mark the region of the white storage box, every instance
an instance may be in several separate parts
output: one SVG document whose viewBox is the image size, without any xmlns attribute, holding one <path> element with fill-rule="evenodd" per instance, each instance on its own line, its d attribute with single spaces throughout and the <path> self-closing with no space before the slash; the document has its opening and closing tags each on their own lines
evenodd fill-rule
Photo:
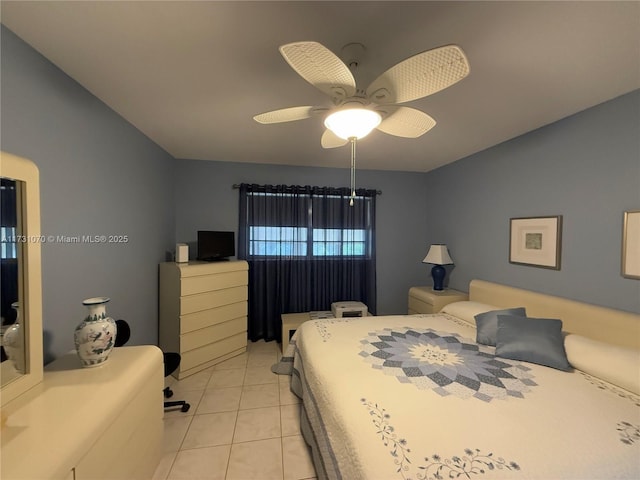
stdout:
<svg viewBox="0 0 640 480">
<path fill-rule="evenodd" d="M 336 318 L 345 317 L 363 317 L 368 315 L 368 307 L 364 304 L 360 302 L 350 301 L 346 301 L 344 302 L 338 302 L 332 303 L 331 308 L 332 313 Z"/>
</svg>

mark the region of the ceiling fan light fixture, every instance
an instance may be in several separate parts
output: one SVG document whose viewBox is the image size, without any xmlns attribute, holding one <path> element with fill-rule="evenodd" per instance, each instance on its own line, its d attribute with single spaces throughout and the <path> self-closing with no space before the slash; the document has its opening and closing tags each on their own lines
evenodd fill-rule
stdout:
<svg viewBox="0 0 640 480">
<path fill-rule="evenodd" d="M 348 108 L 339 110 L 327 116 L 324 123 L 326 127 L 339 137 L 346 140 L 353 138 L 361 139 L 367 135 L 381 123 L 381 115 L 375 111 L 364 108 Z"/>
</svg>

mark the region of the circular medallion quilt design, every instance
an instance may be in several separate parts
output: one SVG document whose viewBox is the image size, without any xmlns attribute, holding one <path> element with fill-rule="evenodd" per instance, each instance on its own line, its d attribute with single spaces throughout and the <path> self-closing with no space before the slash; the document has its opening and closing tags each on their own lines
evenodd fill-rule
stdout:
<svg viewBox="0 0 640 480">
<path fill-rule="evenodd" d="M 444 333 L 428 329 L 419 331 L 408 327 L 397 329 L 391 329 L 370 333 L 361 341 L 362 347 L 360 354 L 374 369 L 381 370 L 384 374 L 394 376 L 402 383 L 411 383 L 420 389 L 429 389 L 443 396 L 454 395 L 460 398 L 475 398 L 487 402 L 496 399 L 505 399 L 511 397 L 523 398 L 529 387 L 536 386 L 530 369 L 524 365 L 499 358 L 492 354 L 489 349 L 465 339 L 457 334 L 448 332 Z"/>
</svg>

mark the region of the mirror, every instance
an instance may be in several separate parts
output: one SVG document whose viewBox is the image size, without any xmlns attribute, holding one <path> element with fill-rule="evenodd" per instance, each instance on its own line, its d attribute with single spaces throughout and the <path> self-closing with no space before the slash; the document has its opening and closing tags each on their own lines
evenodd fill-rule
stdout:
<svg viewBox="0 0 640 480">
<path fill-rule="evenodd" d="M 2 348 L 4 352 L 0 364 L 0 404 L 4 405 L 41 381 L 43 372 L 42 327 L 40 211 L 39 171 L 33 162 L 1 151 L 0 156 L 0 176 L 2 191 L 0 221 L 0 260 L 2 264 L 0 291 L 0 301 L 2 321 Z"/>
<path fill-rule="evenodd" d="M 18 221 L 22 217 L 18 213 L 22 208 L 20 203 L 21 197 L 21 182 L 3 177 L 0 181 L 0 344 L 0 360 L 2 367 L 1 386 L 25 372 L 24 330 L 21 326 L 19 315 L 20 295 L 21 291 L 18 266 L 20 262 L 19 257 L 22 252 L 17 240 L 22 237 L 22 229 Z"/>
</svg>

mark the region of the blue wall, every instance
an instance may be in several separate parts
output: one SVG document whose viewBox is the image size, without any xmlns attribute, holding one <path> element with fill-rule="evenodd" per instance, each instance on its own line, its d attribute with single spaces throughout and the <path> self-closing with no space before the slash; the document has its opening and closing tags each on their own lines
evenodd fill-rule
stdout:
<svg viewBox="0 0 640 480">
<path fill-rule="evenodd" d="M 620 276 L 623 211 L 640 208 L 640 91 L 636 91 L 428 173 L 358 171 L 358 186 L 384 190 L 378 201 L 378 314 L 406 313 L 406 292 L 410 286 L 430 284 L 429 267 L 420 263 L 430 243 L 447 243 L 456 265 L 448 276 L 449 287 L 467 291 L 470 279 L 479 278 L 629 311 L 640 312 L 640 281 Z M 178 170 L 176 241 L 194 244 L 197 229 L 237 229 L 238 195 L 230 186 L 235 183 L 281 183 L 344 186 L 348 175 L 346 170 L 179 160 Z M 561 271 L 509 264 L 509 219 L 513 217 L 563 215 Z M 225 205 L 224 209 L 212 209 L 211 205 Z"/>
<path fill-rule="evenodd" d="M 624 278 L 620 275 L 623 211 L 640 208 L 640 91 L 635 91 L 426 174 L 427 201 L 426 206 L 427 242 L 440 241 L 449 244 L 456 266 L 449 279 L 452 287 L 466 289 L 470 279 L 479 278 L 640 313 L 640 281 Z M 563 215 L 561 271 L 557 271 L 509 264 L 509 218 L 546 215 Z"/>
<path fill-rule="evenodd" d="M 378 314 L 406 313 L 406 297 L 409 286 L 429 284 L 428 267 L 420 263 L 430 243 L 447 242 L 456 264 L 450 276 L 450 286 L 466 291 L 471 278 L 481 278 L 640 313 L 640 281 L 620 277 L 620 256 L 622 211 L 640 208 L 640 92 L 636 91 L 429 173 L 358 170 L 357 186 L 383 190 L 377 202 Z M 108 308 L 113 317 L 129 319 L 133 327 L 132 344 L 157 342 L 157 266 L 177 242 L 194 242 L 197 229 L 237 230 L 238 193 L 231 184 L 246 182 L 345 186 L 349 170 L 186 160 L 177 161 L 4 27 L 1 32 L 2 150 L 32 159 L 41 169 L 42 233 L 56 235 L 129 235 L 128 244 L 44 244 L 43 249 L 43 286 L 45 342 L 49 359 L 73 348 L 73 330 L 84 314 L 81 299 L 103 294 L 112 298 Z M 509 217 L 556 215 L 564 216 L 562 270 L 555 271 L 508 264 Z"/>
<path fill-rule="evenodd" d="M 165 259 L 165 251 L 172 249 L 175 224 L 173 178 L 175 160 L 145 136 L 3 26 L 1 34 L 2 150 L 31 159 L 39 167 L 41 186 L 41 230 L 44 235 L 127 235 L 128 243 L 75 244 L 52 242 L 42 245 L 43 311 L 45 358 L 49 360 L 74 348 L 72 331 L 86 313 L 81 300 L 94 296 L 112 297 L 106 309 L 111 316 L 128 320 L 132 328 L 131 343 L 157 343 L 157 264 Z"/>
<path fill-rule="evenodd" d="M 410 286 L 428 284 L 429 268 L 421 263 L 428 248 L 425 242 L 426 226 L 424 220 L 425 189 L 423 173 L 358 170 L 356 177 L 358 188 L 369 188 L 383 191 L 376 199 L 377 245 L 377 314 L 407 314 L 407 294 Z M 239 183 L 312 185 L 341 187 L 349 185 L 349 169 L 298 167 L 189 160 L 179 160 L 177 170 L 176 221 L 176 241 L 191 244 L 190 253 L 193 258 L 197 230 L 230 230 L 237 231 L 239 195 L 231 186 Z"/>
</svg>

